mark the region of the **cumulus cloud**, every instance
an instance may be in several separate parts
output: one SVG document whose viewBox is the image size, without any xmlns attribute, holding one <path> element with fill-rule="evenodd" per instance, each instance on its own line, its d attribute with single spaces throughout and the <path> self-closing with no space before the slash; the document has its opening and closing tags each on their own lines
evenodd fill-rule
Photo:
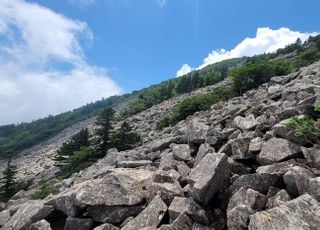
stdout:
<svg viewBox="0 0 320 230">
<path fill-rule="evenodd" d="M 177 71 L 176 76 L 177 77 L 179 77 L 184 75 L 192 71 L 193 69 L 192 67 L 187 64 L 183 64 L 181 68 Z"/>
<path fill-rule="evenodd" d="M 276 51 L 277 49 L 285 47 L 286 45 L 294 43 L 299 37 L 303 42 L 309 38 L 309 36 L 314 36 L 318 34 L 317 32 L 309 33 L 307 32 L 305 33 L 297 31 L 293 31 L 288 28 L 282 28 L 275 30 L 267 27 L 257 28 L 256 36 L 252 38 L 247 37 L 232 49 L 230 50 L 220 49 L 211 51 L 205 59 L 204 57 L 203 63 L 195 69 L 200 69 L 208 65 L 228 59 L 240 57 L 245 56 L 251 56 L 264 53 L 270 53 Z M 190 67 L 190 72 L 192 69 Z"/>
<path fill-rule="evenodd" d="M 92 42 L 93 36 L 86 23 L 70 19 L 49 9 L 33 3 L 29 3 L 23 0 L 1 0 L 0 5 L 0 110 L 0 124 L 14 123 L 31 120 L 53 114 L 60 113 L 102 98 L 121 93 L 120 87 L 106 75 L 108 70 L 90 65 L 86 62 L 81 41 Z"/>
</svg>

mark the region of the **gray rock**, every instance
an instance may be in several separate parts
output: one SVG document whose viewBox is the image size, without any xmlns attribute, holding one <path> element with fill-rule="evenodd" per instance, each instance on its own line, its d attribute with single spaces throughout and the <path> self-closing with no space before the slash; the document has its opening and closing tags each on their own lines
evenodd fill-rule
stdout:
<svg viewBox="0 0 320 230">
<path fill-rule="evenodd" d="M 309 185 L 308 194 L 309 194 L 319 201 L 320 203 L 320 177 L 316 177 L 318 178 L 311 179 Z"/>
<path fill-rule="evenodd" d="M 266 165 L 271 164 L 300 156 L 301 150 L 301 148 L 297 145 L 285 139 L 279 138 L 272 138 L 266 142 L 263 146 L 261 151 L 257 158 L 260 164 Z"/>
<path fill-rule="evenodd" d="M 161 221 L 164 215 L 167 210 L 167 206 L 166 205 L 159 196 L 156 196 L 142 212 L 136 217 L 125 225 L 122 229 L 123 230 L 139 230 L 145 227 L 156 227 Z"/>
<path fill-rule="evenodd" d="M 173 221 L 182 213 L 186 214 L 188 216 L 195 222 L 201 223 L 205 225 L 209 225 L 209 221 L 206 215 L 206 212 L 194 201 L 190 198 L 175 197 L 170 205 L 168 209 L 170 217 L 170 220 Z"/>
<path fill-rule="evenodd" d="M 274 174 L 262 173 L 256 173 L 254 174 L 249 174 L 240 176 L 230 187 L 229 189 L 231 193 L 232 194 L 237 191 L 242 187 L 246 188 L 250 188 L 254 190 L 258 191 L 263 194 L 265 194 L 268 190 L 270 186 L 274 186 L 278 181 L 279 177 L 278 176 Z"/>
<path fill-rule="evenodd" d="M 277 163 L 275 163 L 271 165 L 267 165 L 258 167 L 256 170 L 257 173 L 263 173 L 276 174 L 280 176 L 282 176 L 287 172 L 294 166 L 298 165 L 298 163 L 293 159 L 283 162 Z"/>
<path fill-rule="evenodd" d="M 283 179 L 286 186 L 287 190 L 291 195 L 295 197 L 303 194 L 307 192 L 309 188 L 309 186 L 310 180 L 316 177 L 313 172 L 307 169 L 303 168 L 299 166 L 293 166 L 288 172 L 284 174 Z"/>
<path fill-rule="evenodd" d="M 202 122 L 197 118 L 193 118 L 188 124 L 188 128 L 187 133 L 188 141 L 192 143 L 199 144 L 200 144 L 204 143 L 207 137 L 208 129 L 209 131 L 209 126 Z"/>
<path fill-rule="evenodd" d="M 179 142 L 181 138 L 178 136 L 173 136 L 175 137 L 170 137 L 159 139 L 158 139 L 154 141 L 148 145 L 150 149 L 154 152 L 158 151 L 159 150 L 163 150 L 167 148 L 173 143 L 177 143 Z"/>
<path fill-rule="evenodd" d="M 117 167 L 120 168 L 134 168 L 144 166 L 148 166 L 152 164 L 153 162 L 149 160 L 137 160 L 135 161 L 121 161 L 117 163 Z"/>
<path fill-rule="evenodd" d="M 312 167 L 317 174 L 320 175 L 320 145 L 315 145 L 311 148 L 304 148 L 303 146 L 302 151 L 304 156 L 307 160 L 310 166 L 311 167 Z"/>
<path fill-rule="evenodd" d="M 169 228 L 171 230 L 181 230 L 192 229 L 193 222 L 192 221 L 186 214 L 182 213 L 173 221 Z"/>
<path fill-rule="evenodd" d="M 232 158 L 236 159 L 237 160 L 249 159 L 253 157 L 254 156 L 250 151 L 249 153 L 249 148 L 250 138 L 249 138 L 243 137 L 245 138 L 239 138 L 232 140 L 231 144 L 232 154 Z"/>
<path fill-rule="evenodd" d="M 283 120 L 277 124 L 273 126 L 272 130 L 273 130 L 275 136 L 279 137 L 284 138 L 290 141 L 301 144 L 306 144 L 306 140 L 305 140 L 302 138 L 296 136 L 294 131 L 286 127 L 286 125 L 290 119 L 287 119 Z M 298 117 L 302 117 L 304 116 L 300 116 Z"/>
<path fill-rule="evenodd" d="M 246 117 L 238 116 L 234 118 L 234 124 L 239 128 L 243 130 L 250 130 L 254 128 L 258 124 L 253 114 L 250 114 L 250 115 Z"/>
<path fill-rule="evenodd" d="M 253 139 L 252 139 L 249 144 L 249 151 L 252 152 L 258 152 L 262 149 L 263 143 L 263 142 L 262 138 L 258 137 L 257 137 Z"/>
<path fill-rule="evenodd" d="M 250 217 L 249 229 L 259 229 L 263 230 L 272 229 L 277 230 L 288 229 L 292 230 L 315 229 L 319 229 L 320 223 L 320 204 L 314 198 L 307 194 L 306 194 L 284 204 L 272 209 L 265 211 L 259 212 L 255 214 Z"/>
<path fill-rule="evenodd" d="M 191 185 L 188 192 L 191 197 L 192 197 L 197 201 L 205 205 L 209 203 L 212 198 L 221 188 L 223 184 L 230 176 L 230 172 L 229 166 L 226 155 L 222 153 L 216 153 L 214 154 L 207 154 L 199 163 L 196 167 L 192 169 L 186 181 Z"/>
<path fill-rule="evenodd" d="M 174 159 L 173 154 L 172 152 L 165 151 L 162 155 L 160 160 L 159 169 L 165 170 L 166 171 L 171 169 L 175 169 L 177 164 L 177 161 Z"/>
<path fill-rule="evenodd" d="M 172 143 L 171 147 L 173 154 L 173 155 L 176 160 L 183 161 L 190 161 L 192 159 L 191 155 L 191 151 L 189 145 L 185 144 L 179 144 L 181 145 L 173 144 Z"/>
<path fill-rule="evenodd" d="M 154 182 L 163 183 L 174 183 L 179 180 L 181 176 L 180 173 L 173 169 L 166 171 L 161 170 L 157 170 L 154 174 L 153 176 L 153 180 Z"/>
<path fill-rule="evenodd" d="M 53 210 L 51 206 L 45 205 L 44 205 L 42 201 L 29 201 L 20 208 L 3 227 L 2 230 L 21 230 L 26 228 L 32 224 L 33 223 L 43 219 L 47 217 L 51 212 Z"/>
<path fill-rule="evenodd" d="M 69 216 L 66 221 L 66 223 L 64 229 L 65 230 L 88 230 L 92 227 L 93 223 L 93 221 L 92 219 L 84 218 L 79 218 L 71 217 Z"/>
<path fill-rule="evenodd" d="M 178 172 L 180 173 L 181 177 L 180 179 L 184 181 L 189 174 L 191 170 L 186 164 L 186 163 L 181 161 L 177 163 L 176 167 Z"/>
<path fill-rule="evenodd" d="M 6 205 L 5 203 L 1 202 L 0 203 L 0 211 L 3 211 L 5 209 Z"/>
<path fill-rule="evenodd" d="M 147 192 L 148 196 L 148 200 L 150 200 L 154 198 L 155 196 L 159 195 L 166 204 L 169 205 L 176 196 L 180 196 L 182 197 L 184 193 L 183 190 L 178 182 L 172 183 L 161 183 L 152 182 L 149 186 Z"/>
<path fill-rule="evenodd" d="M 119 230 L 119 228 L 111 224 L 107 223 L 100 225 L 99 226 L 94 228 L 94 230 Z"/>
<path fill-rule="evenodd" d="M 232 230 L 247 229 L 248 222 L 249 218 L 254 212 L 251 208 L 245 205 L 240 205 L 227 212 L 227 223 L 228 229 Z"/>
<path fill-rule="evenodd" d="M 207 153 L 213 153 L 215 152 L 214 148 L 213 148 L 207 143 L 205 143 L 200 145 L 199 149 L 195 158 L 194 167 L 196 166 Z"/>
<path fill-rule="evenodd" d="M 282 189 L 273 196 L 269 198 L 266 207 L 269 209 L 276 207 L 277 207 L 283 204 L 291 199 L 289 194 L 288 194 L 286 190 Z"/>
<path fill-rule="evenodd" d="M 11 215 L 10 216 L 10 212 L 9 210 L 5 210 L 1 212 L 0 213 L 0 227 L 5 225 L 10 219 Z"/>
<path fill-rule="evenodd" d="M 50 230 L 52 229 L 49 223 L 45 220 L 41 220 L 39 221 L 35 223 L 34 223 L 27 228 L 26 230 Z"/>
</svg>

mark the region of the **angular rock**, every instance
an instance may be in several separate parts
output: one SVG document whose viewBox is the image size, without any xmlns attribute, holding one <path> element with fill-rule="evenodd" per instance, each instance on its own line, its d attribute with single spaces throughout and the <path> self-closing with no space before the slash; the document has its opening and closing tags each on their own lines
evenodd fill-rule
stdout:
<svg viewBox="0 0 320 230">
<path fill-rule="evenodd" d="M 174 144 L 172 145 L 171 146 L 171 150 L 172 148 L 173 155 L 176 160 L 183 161 L 190 161 L 192 159 L 191 154 L 191 150 L 189 146 L 190 145 L 184 144 L 179 144 L 181 145 Z"/>
<path fill-rule="evenodd" d="M 188 141 L 192 143 L 199 144 L 200 144 L 204 143 L 207 137 L 207 133 L 209 129 L 209 126 L 200 121 L 198 118 L 195 118 L 189 122 L 188 127 L 187 133 Z"/>
<path fill-rule="evenodd" d="M 277 163 L 275 163 L 271 165 L 267 165 L 258 167 L 256 170 L 257 173 L 264 173 L 275 174 L 281 176 L 287 172 L 294 166 L 298 165 L 298 163 L 293 159 L 283 162 Z"/>
<path fill-rule="evenodd" d="M 93 220 L 91 219 L 86 218 L 82 218 L 68 217 L 65 225 L 64 230 L 89 230 L 93 224 Z"/>
<path fill-rule="evenodd" d="M 194 167 L 196 166 L 207 153 L 213 153 L 215 152 L 214 148 L 213 148 L 207 143 L 205 143 L 200 145 L 199 149 L 195 158 Z"/>
<path fill-rule="evenodd" d="M 301 148 L 297 145 L 285 139 L 281 138 L 272 138 L 266 142 L 263 146 L 257 158 L 260 164 L 265 165 L 271 164 L 282 161 L 297 157 L 301 155 Z"/>
<path fill-rule="evenodd" d="M 309 185 L 308 194 L 309 194 L 319 201 L 320 203 L 320 177 L 316 177 L 318 178 L 311 179 Z"/>
<path fill-rule="evenodd" d="M 154 182 L 163 183 L 174 183 L 179 180 L 180 176 L 181 177 L 180 173 L 173 169 L 166 171 L 161 170 L 157 170 L 154 174 L 153 176 L 153 180 Z"/>
<path fill-rule="evenodd" d="M 230 171 L 228 162 L 226 154 L 220 153 L 216 153 L 214 154 L 207 154 L 199 163 L 196 167 L 192 169 L 186 181 L 191 185 L 188 192 L 191 197 L 192 197 L 197 201 L 204 205 L 208 204 L 212 198 L 221 188 L 223 184 L 230 176 Z"/>
<path fill-rule="evenodd" d="M 135 161 L 121 161 L 117 163 L 117 167 L 120 168 L 134 168 L 144 166 L 148 166 L 152 164 L 153 162 L 149 160 L 137 160 Z"/>
<path fill-rule="evenodd" d="M 170 144 L 179 142 L 181 138 L 178 136 L 173 136 L 175 137 L 170 137 L 159 139 L 156 140 L 149 144 L 149 148 L 154 152 L 160 150 L 160 151 L 165 149 L 169 147 L 170 145 Z"/>
<path fill-rule="evenodd" d="M 262 138 L 258 137 L 257 137 L 253 139 L 252 139 L 249 144 L 249 151 L 252 152 L 258 152 L 262 149 L 263 143 L 263 142 Z"/>
<path fill-rule="evenodd" d="M 10 219 L 11 215 L 10 216 L 10 212 L 9 210 L 5 210 L 5 211 L 0 212 L 0 227 L 4 226 Z"/>
<path fill-rule="evenodd" d="M 165 151 L 162 155 L 161 160 L 160 158 L 160 163 L 158 168 L 166 171 L 171 169 L 175 169 L 177 164 L 177 161 L 175 160 L 172 152 L 169 152 Z"/>
<path fill-rule="evenodd" d="M 52 229 L 49 223 L 45 220 L 41 220 L 39 221 L 35 223 L 34 223 L 27 228 L 26 230 L 50 230 Z"/>
<path fill-rule="evenodd" d="M 152 182 L 149 186 L 147 192 L 148 196 L 148 200 L 154 199 L 153 198 L 157 195 L 159 195 L 166 204 L 169 205 L 176 196 L 180 196 L 182 197 L 184 193 L 183 190 L 178 182 L 172 183 L 160 183 Z"/>
<path fill-rule="evenodd" d="M 185 180 L 185 179 L 189 174 L 191 170 L 186 164 L 185 162 L 181 162 L 181 161 L 177 163 L 176 168 L 177 166 L 177 171 L 179 172 L 181 176 L 181 180 Z"/>
<path fill-rule="evenodd" d="M 291 201 L 287 202 L 280 206 L 266 211 L 259 212 L 255 214 L 250 217 L 249 229 L 259 229 L 263 230 L 272 229 L 276 230 L 289 229 L 319 229 L 320 223 L 320 204 L 314 198 L 307 194 L 295 199 Z"/>
<path fill-rule="evenodd" d="M 286 125 L 289 121 L 291 119 L 286 119 L 284 120 L 283 120 L 279 123 L 273 126 L 272 131 L 273 129 L 274 134 L 276 137 L 280 137 L 296 143 L 302 144 L 306 144 L 306 141 L 301 138 L 300 138 L 296 136 L 294 131 L 286 127 Z M 298 117 L 302 117 L 304 116 L 300 116 Z"/>
<path fill-rule="evenodd" d="M 168 209 L 170 217 L 170 220 L 173 221 L 182 213 L 186 214 L 189 217 L 195 222 L 201 223 L 205 225 L 209 225 L 209 221 L 206 215 L 206 212 L 194 201 L 190 198 L 175 197 L 170 205 Z"/>
<path fill-rule="evenodd" d="M 302 151 L 304 156 L 309 164 L 311 168 L 316 169 L 314 170 L 319 176 L 320 174 L 320 145 L 316 144 L 311 148 L 304 148 L 303 146 Z"/>
<path fill-rule="evenodd" d="M 262 173 L 257 173 L 253 174 L 249 174 L 240 176 L 230 187 L 229 189 L 231 193 L 232 194 L 237 191 L 242 187 L 246 188 L 250 188 L 254 190 L 258 191 L 263 194 L 266 194 L 270 186 L 274 186 L 278 181 L 279 177 L 278 176 L 274 174 Z"/>
<path fill-rule="evenodd" d="M 121 229 L 111 224 L 107 223 L 105 224 L 100 225 L 97 227 L 93 229 L 95 230 L 119 230 Z"/>
<path fill-rule="evenodd" d="M 227 225 L 229 230 L 247 229 L 249 218 L 254 212 L 251 208 L 245 205 L 240 205 L 227 212 Z"/>
<path fill-rule="evenodd" d="M 266 207 L 269 209 L 276 207 L 277 207 L 283 204 L 291 199 L 289 194 L 288 194 L 286 190 L 282 189 L 273 196 L 270 198 L 268 200 Z"/>
<path fill-rule="evenodd" d="M 186 214 L 182 213 L 175 219 L 169 227 L 170 230 L 181 230 L 192 229 L 193 222 L 192 221 Z"/>
<path fill-rule="evenodd" d="M 244 138 L 240 138 L 234 139 L 231 143 L 232 154 L 232 158 L 238 160 L 249 159 L 253 157 L 254 155 L 250 152 L 248 151 L 249 149 L 250 138 L 246 138 L 246 137 Z"/>
<path fill-rule="evenodd" d="M 307 192 L 309 188 L 309 186 L 310 180 L 316 177 L 313 172 L 307 169 L 303 168 L 299 166 L 293 166 L 288 172 L 284 174 L 283 179 L 289 193 L 290 194 L 294 197 L 301 195 Z"/>
<path fill-rule="evenodd" d="M 145 227 L 156 227 L 161 221 L 164 215 L 167 210 L 167 206 L 166 205 L 159 196 L 155 196 L 153 199 L 145 209 L 136 217 L 125 225 L 122 229 L 123 230 L 139 230 Z"/>
<path fill-rule="evenodd" d="M 42 201 L 30 201 L 25 204 L 20 208 L 18 210 L 4 226 L 3 226 L 2 230 L 21 230 L 26 228 L 32 224 L 33 223 L 43 219 L 47 217 L 51 212 L 53 210 L 51 206 L 45 205 L 44 205 Z"/>
<path fill-rule="evenodd" d="M 234 124 L 239 128 L 243 130 L 250 130 L 254 128 L 258 124 L 253 114 L 250 114 L 250 115 L 246 117 L 238 116 L 234 118 Z"/>
</svg>

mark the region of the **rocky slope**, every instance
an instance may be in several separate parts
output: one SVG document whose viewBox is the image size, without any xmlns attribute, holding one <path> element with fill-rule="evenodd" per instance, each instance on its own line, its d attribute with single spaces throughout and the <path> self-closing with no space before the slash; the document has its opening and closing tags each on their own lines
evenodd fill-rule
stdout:
<svg viewBox="0 0 320 230">
<path fill-rule="evenodd" d="M 320 229 L 320 146 L 307 143 L 296 137 L 285 126 L 286 120 L 295 115 L 310 115 L 314 114 L 313 105 L 320 102 L 320 61 L 295 73 L 285 76 L 272 78 L 271 82 L 263 85 L 258 89 L 249 91 L 241 96 L 212 106 L 210 110 L 197 113 L 174 126 L 160 131 L 154 130 L 155 122 L 179 101 L 179 98 L 167 101 L 129 119 L 145 137 L 145 144 L 132 150 L 119 152 L 115 149 L 109 150 L 106 156 L 90 167 L 61 182 L 56 180 L 50 182 L 53 187 L 59 190 L 58 194 L 49 196 L 44 200 L 28 201 L 29 194 L 38 188 L 34 186 L 28 191 L 21 191 L 0 209 L 0 225 L 4 229 L 93 229 L 98 230 L 109 229 L 163 229 L 275 229 Z"/>
</svg>

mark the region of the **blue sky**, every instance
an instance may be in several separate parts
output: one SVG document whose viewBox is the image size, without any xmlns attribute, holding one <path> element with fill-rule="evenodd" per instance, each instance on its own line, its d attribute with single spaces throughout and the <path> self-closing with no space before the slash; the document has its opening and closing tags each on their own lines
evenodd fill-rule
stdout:
<svg viewBox="0 0 320 230">
<path fill-rule="evenodd" d="M 307 0 L 303 2 L 294 0 L 173 0 L 66 0 L 62 1 L 42 0 L 0 0 L 0 88 L 0 110 L 9 112 L 0 116 L 0 124 L 33 120 L 37 118 L 66 111 L 110 95 L 137 90 L 223 59 L 272 51 L 294 41 L 298 37 L 305 39 L 311 34 L 320 31 L 320 18 L 318 14 L 320 7 L 320 0 Z"/>
</svg>

